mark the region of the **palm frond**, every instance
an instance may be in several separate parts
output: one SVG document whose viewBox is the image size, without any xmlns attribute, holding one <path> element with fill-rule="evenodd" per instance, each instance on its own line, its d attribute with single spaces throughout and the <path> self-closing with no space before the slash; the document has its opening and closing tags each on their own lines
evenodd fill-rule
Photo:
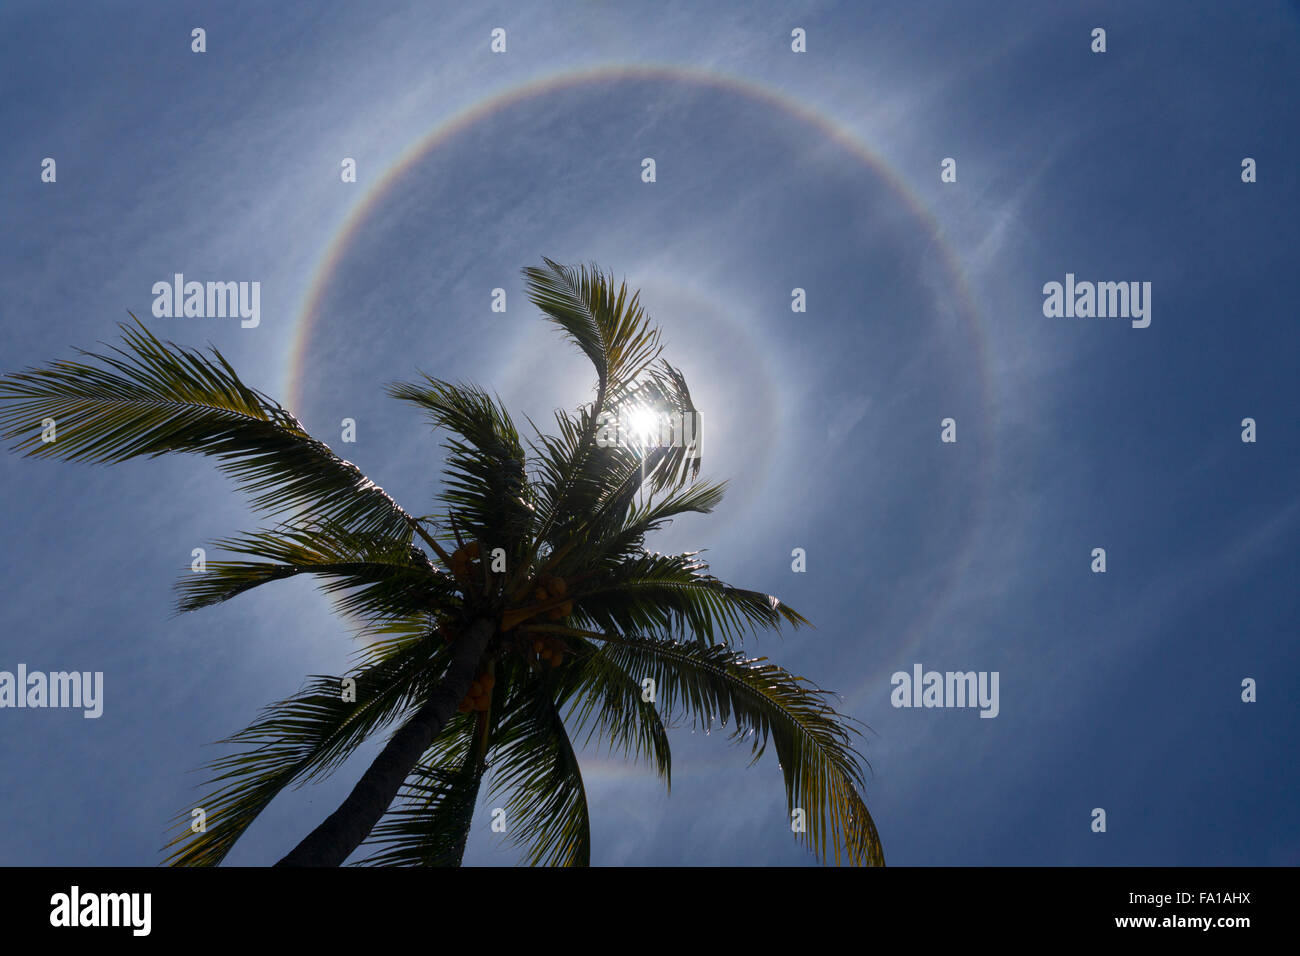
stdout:
<svg viewBox="0 0 1300 956">
<path fill-rule="evenodd" d="M 709 511 L 722 497 L 722 485 L 707 485 L 692 491 L 700 467 L 698 413 L 694 408 L 680 373 L 665 364 L 618 390 L 593 432 L 595 411 L 590 406 L 579 409 L 576 415 L 556 411 L 557 435 L 540 435 L 531 442 L 539 504 L 548 543 L 557 548 L 567 543 L 579 544 L 569 563 L 610 553 L 626 553 L 630 543 L 672 515 L 688 510 Z M 689 432 L 676 426 L 669 442 L 640 448 L 624 431 L 627 416 L 642 407 L 669 421 L 694 424 Z M 650 515 L 641 531 L 626 526 L 636 513 L 657 508 L 655 497 L 667 490 L 670 501 L 658 516 Z M 671 383 L 661 388 L 656 381 Z"/>
<path fill-rule="evenodd" d="M 324 578 L 323 590 L 338 597 L 338 609 L 344 613 L 359 614 L 373 622 L 438 611 L 454 611 L 459 605 L 455 579 L 433 567 L 427 555 L 406 538 L 394 540 L 374 533 L 359 533 L 326 523 L 289 526 L 216 542 L 217 546 L 238 554 L 268 559 L 264 561 L 209 561 L 203 573 L 185 574 L 177 583 L 178 611 L 186 612 L 220 603 L 267 582 L 309 573 Z"/>
<path fill-rule="evenodd" d="M 639 557 L 645 553 L 644 543 L 647 535 L 669 524 L 674 517 L 689 513 L 710 514 L 721 501 L 725 492 L 725 483 L 696 482 L 675 490 L 659 498 L 649 498 L 632 506 L 625 515 L 622 527 L 595 543 L 592 558 L 605 561 L 631 557 Z"/>
<path fill-rule="evenodd" d="M 665 638 L 690 637 L 696 641 L 731 643 L 742 639 L 745 633 L 758 629 L 778 630 L 783 623 L 796 628 L 810 624 L 806 618 L 774 596 L 762 592 L 734 587 L 707 573 L 709 567 L 694 554 L 673 555 L 643 554 L 640 558 L 624 560 L 606 569 L 573 593 L 576 601 L 575 620 L 588 624 L 593 630 L 657 635 Z"/>
<path fill-rule="evenodd" d="M 525 454 L 514 422 L 499 401 L 473 385 L 454 385 L 425 375 L 422 383 L 396 383 L 388 387 L 389 395 L 423 408 L 434 426 L 448 431 L 444 489 L 439 497 L 455 515 L 458 529 L 490 548 L 502 547 L 513 560 L 535 519 L 525 468 Z"/>
<path fill-rule="evenodd" d="M 729 727 L 733 740 L 751 740 L 753 762 L 759 761 L 770 741 L 774 746 L 784 778 L 789 811 L 804 810 L 806 829 L 799 837 L 821 859 L 845 860 L 854 865 L 884 865 L 883 853 L 876 828 L 860 794 L 865 789 L 858 754 L 851 744 L 852 726 L 826 702 L 829 693 L 761 658 L 747 659 L 723 645 L 678 642 L 613 634 L 600 635 L 608 659 L 630 674 L 651 678 L 656 682 L 657 706 L 669 721 L 676 715 L 689 715 L 700 729 L 709 730 L 716 724 Z M 537 624 L 536 631 L 566 630 Z"/>
<path fill-rule="evenodd" d="M 591 840 L 589 816 L 584 784 L 575 752 L 554 699 L 555 685 L 541 677 L 522 684 L 518 693 L 509 698 L 493 739 L 490 761 L 493 794 L 510 793 L 505 803 L 507 832 L 514 844 L 527 847 L 526 860 L 531 865 L 558 866 L 587 866 L 590 862 Z"/>
<path fill-rule="evenodd" d="M 643 410 L 672 427 L 662 429 L 669 433 L 670 441 L 662 444 L 661 436 L 639 452 L 640 464 L 638 489 L 643 484 L 655 493 L 667 488 L 679 488 L 698 477 L 702 461 L 702 418 L 693 401 L 683 373 L 665 361 L 661 360 L 642 371 L 638 377 L 624 383 L 609 397 L 605 408 L 606 422 L 619 421 L 624 416 Z"/>
<path fill-rule="evenodd" d="M 560 672 L 557 699 L 566 706 L 564 713 L 577 731 L 588 730 L 584 746 L 594 739 L 607 745 L 611 752 L 618 752 L 634 760 L 649 759 L 667 786 L 671 789 L 671 750 L 666 728 L 655 705 L 645 699 L 640 679 L 624 670 L 601 646 L 589 645 L 585 641 L 569 639 L 569 644 L 578 648 L 578 661 Z"/>
<path fill-rule="evenodd" d="M 307 434 L 299 422 L 269 397 L 245 385 L 217 349 L 209 355 L 161 341 L 137 320 L 135 326 L 121 324 L 126 348 L 109 347 L 108 353 L 79 352 L 99 365 L 67 360 L 0 377 L 0 435 L 28 456 L 103 463 L 181 452 L 210 456 L 248 492 L 256 509 L 270 513 L 296 509 L 302 516 L 327 519 L 354 529 L 400 536 L 409 524 L 405 511 L 356 467 Z M 56 423 L 56 441 L 41 441 L 42 422 L 50 418 Z"/>
<path fill-rule="evenodd" d="M 590 480 L 589 469 L 609 467 L 602 459 L 615 450 L 598 448 L 595 439 L 598 424 L 605 411 L 607 399 L 648 368 L 661 352 L 658 329 L 651 325 L 639 302 L 639 292 L 629 297 L 624 282 L 615 294 L 613 278 L 604 276 L 595 264 L 570 268 L 544 258 L 545 268 L 529 267 L 523 270 L 529 297 L 590 360 L 598 375 L 594 400 L 580 411 L 577 428 L 572 428 L 573 421 L 564 415 L 557 415 L 562 435 L 546 449 L 542 464 L 552 463 L 551 474 L 543 477 L 548 488 L 546 513 L 539 524 L 538 542 L 554 541 L 557 528 L 571 524 L 574 516 L 582 514 L 593 490 L 598 493 L 603 486 Z"/>
<path fill-rule="evenodd" d="M 652 326 L 639 302 L 639 292 L 630 296 L 625 282 L 615 291 L 613 278 L 605 276 L 594 262 L 589 266 L 567 267 L 545 258 L 546 268 L 528 267 L 523 270 L 529 297 L 591 361 L 597 373 L 599 390 L 615 390 L 623 383 L 632 380 L 656 358 L 661 350 L 658 329 Z"/>
<path fill-rule="evenodd" d="M 533 425 L 537 435 L 530 443 L 534 453 L 530 460 L 535 473 L 533 481 L 538 500 L 541 530 L 538 534 L 552 545 L 571 539 L 582 530 L 590 528 L 593 515 L 613 491 L 625 485 L 628 475 L 640 474 L 640 460 L 632 450 L 616 446 L 602 447 L 596 441 L 598 431 L 593 410 L 584 406 L 574 414 L 559 410 L 555 411 L 556 435 L 544 435 Z"/>
<path fill-rule="evenodd" d="M 364 739 L 382 729 L 416 705 L 445 667 L 448 653 L 438 640 L 428 639 L 396 643 L 387 658 L 371 647 L 368 666 L 356 675 L 356 700 L 345 700 L 340 677 L 316 676 L 300 694 L 267 707 L 253 724 L 223 741 L 241 749 L 209 763 L 211 792 L 198 803 L 206 815 L 206 831 L 193 833 L 189 811 L 177 815 L 177 834 L 166 846 L 174 849 L 167 861 L 172 866 L 213 866 L 219 864 L 247 828 L 278 793 L 293 782 L 305 782 L 329 773 L 347 758 Z"/>
</svg>

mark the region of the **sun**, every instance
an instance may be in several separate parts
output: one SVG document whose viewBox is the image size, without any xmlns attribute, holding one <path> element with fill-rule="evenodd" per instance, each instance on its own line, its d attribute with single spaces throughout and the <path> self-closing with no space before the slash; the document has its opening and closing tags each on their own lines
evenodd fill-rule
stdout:
<svg viewBox="0 0 1300 956">
<path fill-rule="evenodd" d="M 660 415 L 650 408 L 639 408 L 630 412 L 627 419 L 630 436 L 638 445 L 644 447 L 658 444 L 660 435 Z"/>
</svg>

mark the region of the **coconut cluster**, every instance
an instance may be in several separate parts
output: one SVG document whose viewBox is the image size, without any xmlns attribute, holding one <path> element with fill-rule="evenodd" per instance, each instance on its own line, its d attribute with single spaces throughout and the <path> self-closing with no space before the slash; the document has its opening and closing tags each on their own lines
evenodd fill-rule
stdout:
<svg viewBox="0 0 1300 956">
<path fill-rule="evenodd" d="M 451 571 L 456 578 L 463 583 L 473 580 L 473 573 L 481 556 L 481 550 L 479 542 L 471 541 L 451 554 L 449 560 Z"/>
<path fill-rule="evenodd" d="M 535 603 L 543 604 L 566 597 L 568 591 L 567 584 L 562 577 L 548 575 L 544 575 L 538 578 L 538 586 L 535 590 L 533 595 Z M 561 620 L 571 615 L 573 611 L 573 600 L 566 600 L 547 611 L 546 618 L 553 621 Z"/>
<path fill-rule="evenodd" d="M 477 677 L 471 682 L 467 696 L 460 702 L 457 708 L 458 712 L 465 713 L 472 711 L 484 712 L 488 710 L 495 681 L 492 673 L 486 672 Z"/>
<path fill-rule="evenodd" d="M 552 668 L 559 666 L 562 661 L 565 650 L 565 645 L 560 639 L 548 636 L 536 639 L 532 642 L 531 649 L 536 654 L 540 662 L 547 664 Z"/>
</svg>

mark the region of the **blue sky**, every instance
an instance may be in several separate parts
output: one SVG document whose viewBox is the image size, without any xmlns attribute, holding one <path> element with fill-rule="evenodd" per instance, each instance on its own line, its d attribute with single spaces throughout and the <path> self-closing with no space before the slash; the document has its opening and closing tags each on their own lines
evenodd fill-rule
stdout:
<svg viewBox="0 0 1300 956">
<path fill-rule="evenodd" d="M 707 552 L 722 578 L 777 593 L 813 620 L 817 629 L 757 640 L 755 649 L 843 695 L 843 710 L 867 725 L 868 800 L 891 864 L 1297 864 L 1297 492 L 1295 275 L 1300 17 L 1294 5 L 1152 4 L 685 3 L 224 5 L 7 3 L 1 11 L 0 371 L 44 363 L 114 338 L 129 309 L 179 344 L 216 344 L 250 383 L 288 402 L 295 329 L 311 318 L 293 413 L 415 513 L 430 511 L 441 454 L 419 415 L 382 391 L 418 372 L 484 383 L 533 418 L 586 399 L 590 375 L 525 301 L 518 270 L 541 260 L 597 261 L 639 289 L 705 414 L 705 474 L 732 482 L 718 514 L 678 521 L 653 547 Z M 104 671 L 104 714 L 0 709 L 0 864 L 156 865 L 172 815 L 196 803 L 215 742 L 317 673 L 343 673 L 356 645 L 324 596 L 299 581 L 261 589 L 219 608 L 174 619 L 171 588 L 197 546 L 262 523 L 208 461 L 185 458 L 91 467 L 1 456 L 0 669 Z M 597 864 L 806 864 L 813 861 L 791 838 L 774 756 L 747 770 L 748 749 L 678 729 L 671 797 L 649 770 L 592 750 L 584 754 Z M 376 742 L 323 783 L 281 795 L 228 858 L 235 864 L 271 864 L 339 803 L 377 748 Z M 193 279 L 260 281 L 262 321 L 151 317 L 152 284 L 180 272 Z M 1152 282 L 1152 323 L 1044 317 L 1042 286 L 1071 272 L 1081 280 Z M 891 673 L 927 669 L 999 672 L 1000 713 L 891 707 Z M 514 91 L 409 166 L 378 199 L 371 189 L 414 144 L 452 118 Z M 518 853 L 490 832 L 486 798 L 466 860 L 508 865 Z M 331 272 L 321 266 L 342 226 L 371 198 Z M 601 67 L 596 80 L 550 89 L 546 78 Z M 507 29 L 507 53 L 488 51 L 493 27 Z M 357 443 L 339 443 L 342 418 L 357 420 Z M 1092 28 L 1107 29 L 1107 53 L 1089 51 Z M 1242 157 L 1258 161 L 1258 183 L 1241 182 Z M 342 158 L 357 160 L 358 183 L 340 182 Z M 1090 572 L 1092 548 L 1106 548 L 1108 572 Z M 57 183 L 40 182 L 42 158 L 57 160 Z M 957 443 L 939 442 L 944 417 L 957 420 Z M 1240 441 L 1242 418 L 1258 421 L 1258 442 Z M 190 52 L 193 27 L 207 30 L 207 53 Z M 807 54 L 789 50 L 794 27 L 807 30 Z M 1258 680 L 1258 702 L 1240 701 L 1244 677 Z M 957 182 L 939 181 L 944 157 L 957 160 Z M 807 313 L 790 311 L 794 287 L 807 290 Z M 807 572 L 791 572 L 794 547 L 807 549 Z M 1107 832 L 1090 831 L 1094 807 L 1107 810 Z M 640 181 L 645 156 L 656 158 L 657 182 Z M 489 310 L 495 287 L 507 290 L 507 312 Z"/>
</svg>

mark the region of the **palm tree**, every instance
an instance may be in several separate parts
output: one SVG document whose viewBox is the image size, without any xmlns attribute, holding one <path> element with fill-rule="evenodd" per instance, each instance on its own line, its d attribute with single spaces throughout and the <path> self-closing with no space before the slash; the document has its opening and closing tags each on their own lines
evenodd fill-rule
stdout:
<svg viewBox="0 0 1300 956">
<path fill-rule="evenodd" d="M 189 812 L 179 813 L 169 863 L 215 866 L 280 790 L 330 773 L 372 735 L 397 728 L 343 803 L 277 865 L 340 865 L 365 842 L 373 864 L 459 865 L 483 777 L 504 796 L 508 831 L 533 864 L 585 865 L 590 859 L 589 812 L 576 749 L 594 738 L 671 778 L 667 726 L 684 714 L 705 730 L 720 722 L 758 758 L 772 742 L 783 773 L 789 810 L 803 810 L 802 840 L 821 859 L 883 865 L 880 839 L 862 798 L 863 783 L 852 723 L 829 705 L 827 692 L 738 647 L 747 632 L 808 624 L 804 617 L 768 594 L 731 586 L 711 575 L 697 552 L 667 555 L 646 551 L 645 538 L 679 514 L 712 512 L 724 486 L 700 480 L 697 443 L 609 442 L 610 417 L 631 408 L 688 416 L 697 414 L 682 374 L 660 358 L 660 337 L 635 295 L 593 266 L 569 268 L 549 261 L 523 271 L 530 298 L 595 367 L 595 398 L 574 412 L 557 410 L 552 435 L 532 424 L 527 448 L 501 401 L 476 386 L 433 379 L 390 386 L 390 395 L 420 407 L 448 438 L 438 514 L 415 518 L 266 395 L 245 385 L 217 349 L 208 354 L 160 341 L 139 322 L 123 326 L 124 346 L 0 378 L 0 431 L 27 455 L 102 463 L 182 451 L 210 456 L 250 494 L 255 508 L 280 520 L 265 530 L 218 542 L 233 555 L 178 583 L 180 611 L 214 605 L 270 581 L 315 574 L 343 612 L 360 620 L 365 641 L 349 677 L 315 676 L 297 695 L 266 708 L 254 723 L 226 740 L 237 748 L 214 763 L 204 832 L 191 832 Z M 56 441 L 41 441 L 45 420 L 56 420 Z"/>
</svg>

